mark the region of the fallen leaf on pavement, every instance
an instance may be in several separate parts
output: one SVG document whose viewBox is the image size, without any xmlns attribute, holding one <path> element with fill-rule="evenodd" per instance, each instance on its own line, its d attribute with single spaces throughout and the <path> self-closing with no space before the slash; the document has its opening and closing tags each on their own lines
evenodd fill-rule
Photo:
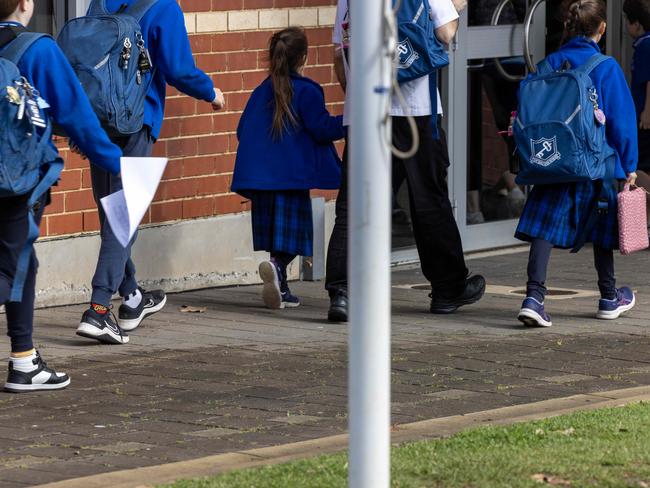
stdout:
<svg viewBox="0 0 650 488">
<path fill-rule="evenodd" d="M 180 307 L 179 311 L 183 313 L 205 313 L 207 309 L 206 307 L 195 307 L 184 305 Z"/>
</svg>

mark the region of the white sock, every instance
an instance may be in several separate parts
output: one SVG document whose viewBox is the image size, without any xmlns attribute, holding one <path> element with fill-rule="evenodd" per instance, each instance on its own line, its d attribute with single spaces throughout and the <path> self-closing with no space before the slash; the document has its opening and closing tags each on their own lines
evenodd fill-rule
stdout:
<svg viewBox="0 0 650 488">
<path fill-rule="evenodd" d="M 10 360 L 13 364 L 14 369 L 21 372 L 28 373 L 33 372 L 36 368 L 32 361 L 36 358 L 36 352 L 34 352 L 29 356 L 25 357 L 17 358 L 13 356 L 10 356 Z"/>
<path fill-rule="evenodd" d="M 140 304 L 142 300 L 142 295 L 140 289 L 136 289 L 133 293 L 128 296 L 123 298 L 123 303 L 129 307 L 132 308 L 137 308 Z"/>
</svg>

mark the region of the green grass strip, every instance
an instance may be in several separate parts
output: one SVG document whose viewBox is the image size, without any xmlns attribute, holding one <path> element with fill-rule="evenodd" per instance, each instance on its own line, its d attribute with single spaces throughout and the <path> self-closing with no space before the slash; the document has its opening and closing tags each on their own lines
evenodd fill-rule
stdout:
<svg viewBox="0 0 650 488">
<path fill-rule="evenodd" d="M 392 486 L 398 488 L 460 487 L 493 488 L 556 486 L 589 487 L 650 487 L 650 403 L 641 403 L 619 408 L 588 411 L 555 418 L 503 427 L 481 427 L 465 431 L 450 438 L 416 442 L 395 446 L 392 451 Z M 232 472 L 210 478 L 180 481 L 168 486 L 174 488 L 341 488 L 347 487 L 347 460 L 345 452 L 283 464 Z"/>
</svg>

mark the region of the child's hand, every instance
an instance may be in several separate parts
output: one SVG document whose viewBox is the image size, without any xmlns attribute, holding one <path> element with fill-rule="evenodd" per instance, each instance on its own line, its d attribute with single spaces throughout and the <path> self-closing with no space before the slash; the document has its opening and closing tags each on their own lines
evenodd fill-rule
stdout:
<svg viewBox="0 0 650 488">
<path fill-rule="evenodd" d="M 635 183 L 637 178 L 637 174 L 636 172 L 632 172 L 627 175 L 626 185 L 627 184 L 631 185 L 629 186 L 635 185 Z"/>
<path fill-rule="evenodd" d="M 639 127 L 642 129 L 650 129 L 650 111 L 644 110 L 640 115 Z"/>
<path fill-rule="evenodd" d="M 223 109 L 225 106 L 225 99 L 223 94 L 221 90 L 217 88 L 214 88 L 215 97 L 212 103 L 213 110 L 217 111 Z"/>
</svg>

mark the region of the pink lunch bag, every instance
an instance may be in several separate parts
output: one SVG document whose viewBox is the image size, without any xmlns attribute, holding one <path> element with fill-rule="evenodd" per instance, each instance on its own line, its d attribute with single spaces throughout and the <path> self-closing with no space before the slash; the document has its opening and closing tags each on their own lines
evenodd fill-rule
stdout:
<svg viewBox="0 0 650 488">
<path fill-rule="evenodd" d="M 646 200 L 646 191 L 642 188 L 636 187 L 632 189 L 629 184 L 626 184 L 623 191 L 618 194 L 619 247 L 621 254 L 627 255 L 650 247 L 647 223 Z"/>
</svg>

